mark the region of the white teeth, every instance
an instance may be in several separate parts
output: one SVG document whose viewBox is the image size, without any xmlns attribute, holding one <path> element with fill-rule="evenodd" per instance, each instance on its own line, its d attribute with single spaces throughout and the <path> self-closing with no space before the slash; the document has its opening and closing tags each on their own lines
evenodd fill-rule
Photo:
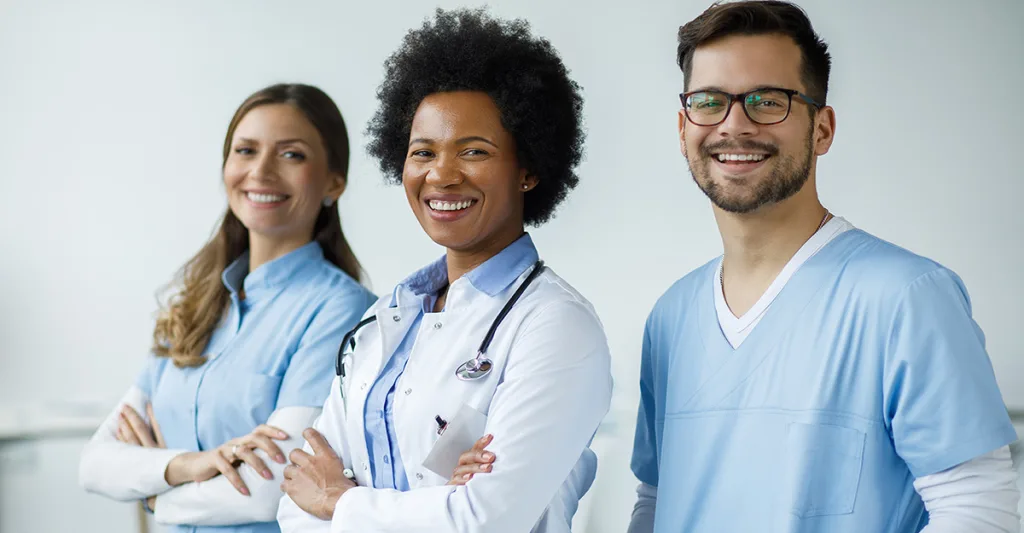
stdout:
<svg viewBox="0 0 1024 533">
<path fill-rule="evenodd" d="M 268 194 L 263 194 L 250 192 L 246 192 L 247 198 L 256 203 L 270 203 L 279 202 L 285 200 L 286 196 L 282 195 Z"/>
<path fill-rule="evenodd" d="M 454 211 L 468 208 L 473 204 L 473 200 L 466 200 L 458 202 L 451 202 L 431 200 L 427 203 L 431 209 L 438 211 Z"/>
<path fill-rule="evenodd" d="M 766 156 L 763 154 L 731 154 L 721 153 L 717 155 L 718 160 L 722 162 L 727 161 L 762 161 Z"/>
</svg>

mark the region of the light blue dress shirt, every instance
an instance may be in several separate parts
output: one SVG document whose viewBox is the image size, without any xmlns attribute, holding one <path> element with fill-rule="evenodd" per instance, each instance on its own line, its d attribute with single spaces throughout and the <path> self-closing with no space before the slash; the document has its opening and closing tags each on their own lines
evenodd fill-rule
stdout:
<svg viewBox="0 0 1024 533">
<path fill-rule="evenodd" d="M 395 306 L 400 292 L 403 302 L 421 301 L 422 305 L 406 335 L 393 354 L 385 354 L 386 361 L 367 397 L 364 414 L 367 450 L 370 454 L 370 462 L 374 488 L 388 488 L 407 492 L 410 488 L 401 458 L 393 416 L 394 396 L 397 382 L 404 370 L 425 314 L 431 313 L 439 293 L 448 282 L 446 257 L 443 257 L 405 279 L 394 290 L 391 305 Z M 526 234 L 464 276 L 478 290 L 493 297 L 508 288 L 522 273 L 535 264 L 539 256 L 530 236 Z M 481 340 L 486 332 L 480 331 Z"/>
<path fill-rule="evenodd" d="M 860 533 L 917 533 L 928 521 L 922 501 L 912 485 L 915 478 L 943 471 L 1016 440 L 963 282 L 946 268 L 858 230 L 850 230 L 826 245 L 794 274 L 744 343 L 734 350 L 721 331 L 715 311 L 713 282 L 717 259 L 680 280 L 659 300 L 646 323 L 641 362 L 641 397 L 632 466 L 640 481 L 658 487 L 654 531 L 742 531 Z"/>
<path fill-rule="evenodd" d="M 323 407 L 333 379 L 336 354 L 343 335 L 357 323 L 364 311 L 372 305 L 376 296 L 324 258 L 320 245 L 313 241 L 248 273 L 248 252 L 223 271 L 222 280 L 230 292 L 230 302 L 223 319 L 210 338 L 205 354 L 209 361 L 196 368 L 176 368 L 168 358 L 151 357 L 136 384 L 150 399 L 168 448 L 200 451 L 213 449 L 231 439 L 250 433 L 256 426 L 265 423 L 274 410 L 292 406 Z M 277 522 L 223 527 L 172 526 L 168 531 L 198 533 L 278 533 Z M 244 301 L 238 294 L 244 288 Z"/>
</svg>

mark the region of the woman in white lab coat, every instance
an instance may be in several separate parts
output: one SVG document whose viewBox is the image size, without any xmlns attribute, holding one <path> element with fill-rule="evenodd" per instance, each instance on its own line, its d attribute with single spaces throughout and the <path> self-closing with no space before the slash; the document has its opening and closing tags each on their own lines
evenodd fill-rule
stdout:
<svg viewBox="0 0 1024 533">
<path fill-rule="evenodd" d="M 118 500 L 143 500 L 169 532 L 272 533 L 279 531 L 276 517 L 286 453 L 302 444 L 301 431 L 318 416 L 329 389 L 337 344 L 376 298 L 358 282 L 360 267 L 342 232 L 336 202 L 346 186 L 349 150 L 345 121 L 331 98 L 314 86 L 282 83 L 257 91 L 243 102 L 229 125 L 223 148 L 223 182 L 229 205 L 217 234 L 183 268 L 172 299 L 161 312 L 154 331 L 154 346 L 136 381 L 83 450 L 79 477 L 85 489 Z"/>
<path fill-rule="evenodd" d="M 601 323 L 589 302 L 544 264 L 524 226 L 545 223 L 578 180 L 573 170 L 582 156 L 580 92 L 549 42 L 531 35 L 526 22 L 495 20 L 482 11 L 438 11 L 435 20 L 408 34 L 399 50 L 386 63 L 386 77 L 378 92 L 381 106 L 369 125 L 370 149 L 386 175 L 403 185 L 410 206 L 428 236 L 447 250 L 444 256 L 408 277 L 378 301 L 343 345 L 335 380 L 319 421 L 304 434 L 309 444 L 289 455 L 278 518 L 284 532 L 565 532 L 596 473 L 596 458 L 588 446 L 609 407 L 612 386 L 609 351 Z M 488 473 L 461 485 L 449 482 L 460 456 L 483 434 L 494 435 L 490 448 L 498 457 Z"/>
</svg>

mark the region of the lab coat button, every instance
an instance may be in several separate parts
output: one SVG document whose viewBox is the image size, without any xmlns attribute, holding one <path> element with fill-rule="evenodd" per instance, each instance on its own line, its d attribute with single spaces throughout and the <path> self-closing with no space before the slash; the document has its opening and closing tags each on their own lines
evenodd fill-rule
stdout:
<svg viewBox="0 0 1024 533">
<path fill-rule="evenodd" d="M 435 323 L 433 327 L 435 328 L 433 329 L 441 329 L 442 327 L 442 323 L 438 322 L 439 323 Z"/>
<path fill-rule="evenodd" d="M 368 463 L 366 462 L 365 461 L 362 465 L 363 470 L 365 471 L 369 469 Z"/>
<path fill-rule="evenodd" d="M 367 386 L 367 385 L 365 382 L 361 384 L 360 388 L 361 390 L 365 390 Z"/>
<path fill-rule="evenodd" d="M 398 315 L 394 315 L 393 318 L 393 319 L 395 322 L 399 322 L 401 319 L 402 318 Z"/>
<path fill-rule="evenodd" d="M 383 462 L 386 464 L 390 464 L 390 461 L 389 456 L 385 455 L 383 458 Z"/>
<path fill-rule="evenodd" d="M 418 480 L 422 480 L 423 478 L 423 477 L 422 473 L 417 472 L 415 475 L 416 479 Z"/>
<path fill-rule="evenodd" d="M 410 395 L 412 393 L 412 389 L 410 387 L 403 392 L 407 395 Z"/>
</svg>

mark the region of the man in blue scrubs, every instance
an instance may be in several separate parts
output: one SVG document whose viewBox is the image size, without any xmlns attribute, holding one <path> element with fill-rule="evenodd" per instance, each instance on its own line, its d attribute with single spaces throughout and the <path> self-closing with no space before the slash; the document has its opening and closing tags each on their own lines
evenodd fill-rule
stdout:
<svg viewBox="0 0 1024 533">
<path fill-rule="evenodd" d="M 788 532 L 870 533 L 1017 532 L 1019 495 L 1007 445 L 1017 438 L 1004 407 L 964 283 L 941 265 L 863 232 L 820 205 L 815 186 L 816 159 L 830 150 L 837 116 L 825 103 L 831 57 L 801 9 L 783 2 L 740 2 L 715 5 L 680 29 L 678 57 L 684 80 L 678 138 L 695 182 L 712 202 L 725 253 L 681 279 L 661 297 L 648 318 L 643 344 L 640 402 L 632 468 L 641 483 L 630 532 Z"/>
</svg>

